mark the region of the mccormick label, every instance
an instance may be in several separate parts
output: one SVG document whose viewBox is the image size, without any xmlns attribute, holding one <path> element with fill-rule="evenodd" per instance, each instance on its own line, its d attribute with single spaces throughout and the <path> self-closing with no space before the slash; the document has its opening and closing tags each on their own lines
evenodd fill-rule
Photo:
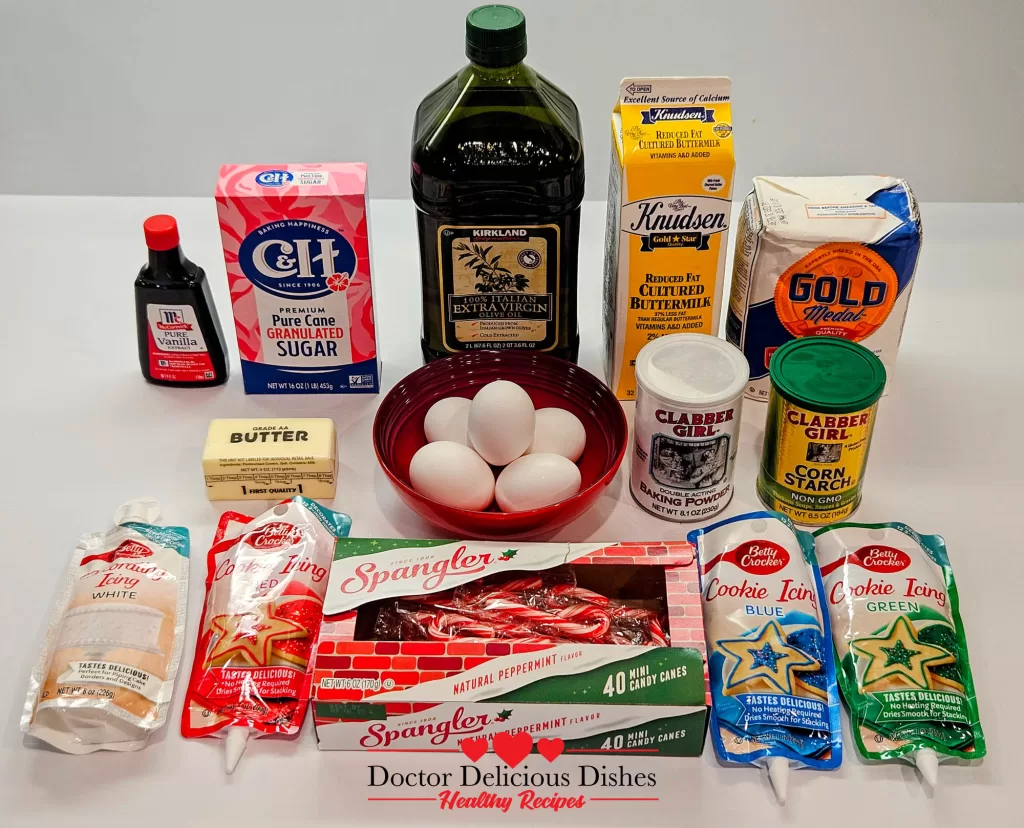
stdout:
<svg viewBox="0 0 1024 828">
<path fill-rule="evenodd" d="M 864 410 L 841 414 L 818 413 L 796 405 L 777 394 L 773 394 L 769 406 L 761 468 L 757 483 L 758 494 L 769 508 L 784 514 L 797 523 L 822 526 L 848 518 L 860 503 L 864 468 L 867 460 L 877 404 Z"/>
<path fill-rule="evenodd" d="M 606 372 L 609 384 L 619 399 L 636 399 L 634 365 L 638 352 L 648 342 L 665 334 L 685 332 L 717 335 L 730 217 L 734 164 L 731 110 L 731 81 L 726 78 L 624 78 L 612 119 L 613 144 L 608 203 L 604 289 L 605 303 Z"/>
<path fill-rule="evenodd" d="M 379 365 L 377 357 L 366 216 L 366 167 L 362 164 L 328 164 L 320 165 L 285 165 L 281 167 L 226 165 L 221 168 L 217 189 L 217 203 L 246 393 L 362 393 L 379 391 Z"/>
<path fill-rule="evenodd" d="M 921 241 L 921 226 L 916 200 L 905 180 L 883 176 L 850 176 L 829 178 L 756 178 L 740 217 L 726 331 L 727 339 L 743 351 L 751 367 L 747 396 L 765 401 L 769 395 L 768 366 L 772 353 L 789 340 L 808 336 L 834 336 L 858 342 L 880 357 L 888 372 L 895 361 L 914 277 Z"/>
<path fill-rule="evenodd" d="M 146 308 L 148 330 L 150 375 L 158 381 L 193 382 L 215 379 L 215 374 L 210 356 L 193 307 L 189 305 L 178 305 L 148 304 Z"/>
<path fill-rule="evenodd" d="M 557 347 L 559 334 L 559 314 L 555 311 L 561 282 L 560 245 L 560 227 L 555 224 L 542 225 L 488 226 L 443 225 L 438 229 L 439 281 L 443 344 L 448 351 L 505 348 L 525 348 L 544 351 Z"/>
<path fill-rule="evenodd" d="M 696 520 L 715 514 L 727 505 L 733 494 L 733 471 L 738 445 L 741 397 L 713 406 L 702 407 L 673 405 L 641 390 L 638 400 L 634 423 L 635 437 L 630 490 L 638 503 L 649 512 L 670 520 L 685 521 Z"/>
</svg>

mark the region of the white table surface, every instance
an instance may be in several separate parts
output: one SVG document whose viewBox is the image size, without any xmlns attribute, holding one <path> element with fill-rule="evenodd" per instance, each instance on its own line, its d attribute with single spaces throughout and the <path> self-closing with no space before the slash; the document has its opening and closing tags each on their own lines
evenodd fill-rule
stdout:
<svg viewBox="0 0 1024 828">
<path fill-rule="evenodd" d="M 213 417 L 302 415 L 334 417 L 340 438 L 339 494 L 332 506 L 353 515 L 355 535 L 417 537 L 438 534 L 397 500 L 375 463 L 370 437 L 377 396 L 249 396 L 243 395 L 213 199 L 0 197 L 0 359 L 3 527 L 0 615 L 5 649 L 0 677 L 0 825 L 137 825 L 470 824 L 724 825 L 745 823 L 850 826 L 876 821 L 892 825 L 1019 825 L 1019 784 L 1024 768 L 1016 733 L 1024 727 L 1024 628 L 1024 576 L 1021 412 L 1024 408 L 1021 334 L 1024 293 L 1024 205 L 923 205 L 924 246 L 891 393 L 881 404 L 859 519 L 900 521 L 945 536 L 956 571 L 990 756 L 976 767 L 941 767 L 941 788 L 930 796 L 908 765 L 864 765 L 855 754 L 844 715 L 847 755 L 839 772 L 795 774 L 787 807 L 776 807 L 766 779 L 759 770 L 718 766 L 709 742 L 701 759 L 629 758 L 620 761 L 630 771 L 654 772 L 658 785 L 631 794 L 660 797 L 657 802 L 591 802 L 578 812 L 440 811 L 436 802 L 368 803 L 367 796 L 417 794 L 368 788 L 371 761 L 395 770 L 457 769 L 461 756 L 318 752 L 310 721 L 297 740 L 252 742 L 234 777 L 224 778 L 219 740 L 183 740 L 178 720 L 203 597 L 205 555 L 221 510 L 239 504 L 209 503 L 205 496 L 199 461 L 208 422 Z M 79 534 L 105 528 L 116 504 L 143 493 L 162 500 L 166 521 L 191 528 L 193 561 L 187 642 L 169 723 L 143 752 L 69 756 L 24 747 L 18 725 L 29 672 L 67 560 Z M 199 391 L 147 386 L 137 365 L 132 281 L 145 256 L 141 221 L 156 211 L 178 216 L 185 253 L 207 269 L 228 338 L 233 372 L 227 386 Z M 379 200 L 372 205 L 374 279 L 384 390 L 419 366 L 419 265 L 412 203 Z M 615 541 L 682 538 L 690 527 L 651 518 L 631 501 L 625 465 L 600 503 L 553 539 Z M 581 365 L 599 373 L 603 203 L 584 206 L 580 254 Z M 748 401 L 744 412 L 734 499 L 726 515 L 758 508 L 754 485 L 765 407 Z M 620 760 L 560 757 L 556 770 L 587 763 L 616 767 Z M 257 515 L 265 504 L 249 501 L 241 509 Z"/>
</svg>

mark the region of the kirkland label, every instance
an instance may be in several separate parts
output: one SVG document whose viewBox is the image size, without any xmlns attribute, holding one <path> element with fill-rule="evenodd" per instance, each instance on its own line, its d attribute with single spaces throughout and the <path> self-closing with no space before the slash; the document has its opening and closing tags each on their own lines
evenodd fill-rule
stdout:
<svg viewBox="0 0 1024 828">
<path fill-rule="evenodd" d="M 494 349 L 504 347 L 549 350 L 558 342 L 558 314 L 556 308 L 560 279 L 559 246 L 560 229 L 557 225 L 481 227 L 443 225 L 439 229 L 439 265 L 444 345 L 450 350 Z"/>
</svg>

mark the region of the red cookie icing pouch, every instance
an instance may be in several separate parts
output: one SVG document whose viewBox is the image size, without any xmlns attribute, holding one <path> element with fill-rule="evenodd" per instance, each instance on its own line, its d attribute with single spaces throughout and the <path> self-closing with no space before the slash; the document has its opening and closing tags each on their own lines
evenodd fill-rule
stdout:
<svg viewBox="0 0 1024 828">
<path fill-rule="evenodd" d="M 298 734 L 308 705 L 312 673 L 312 663 L 323 615 L 323 601 L 337 537 L 347 537 L 351 522 L 347 515 L 333 512 L 302 496 L 283 501 L 255 519 L 232 511 L 223 514 L 207 559 L 206 596 L 182 720 L 182 735 L 191 738 L 209 736 L 226 737 L 226 770 L 232 772 L 250 736 Z"/>
</svg>

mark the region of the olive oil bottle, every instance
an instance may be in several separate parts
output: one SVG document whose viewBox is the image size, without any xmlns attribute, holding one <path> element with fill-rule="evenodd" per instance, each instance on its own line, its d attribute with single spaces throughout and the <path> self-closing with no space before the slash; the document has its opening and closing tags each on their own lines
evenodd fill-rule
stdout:
<svg viewBox="0 0 1024 828">
<path fill-rule="evenodd" d="M 471 63 L 425 97 L 415 115 L 412 155 L 412 190 L 417 209 L 421 259 L 423 310 L 422 349 L 426 361 L 459 352 L 490 349 L 539 351 L 575 361 L 578 355 L 577 272 L 580 206 L 584 192 L 584 160 L 579 112 L 569 96 L 522 62 L 527 52 L 525 17 L 516 7 L 490 4 L 471 11 L 466 19 L 466 54 Z"/>
</svg>

